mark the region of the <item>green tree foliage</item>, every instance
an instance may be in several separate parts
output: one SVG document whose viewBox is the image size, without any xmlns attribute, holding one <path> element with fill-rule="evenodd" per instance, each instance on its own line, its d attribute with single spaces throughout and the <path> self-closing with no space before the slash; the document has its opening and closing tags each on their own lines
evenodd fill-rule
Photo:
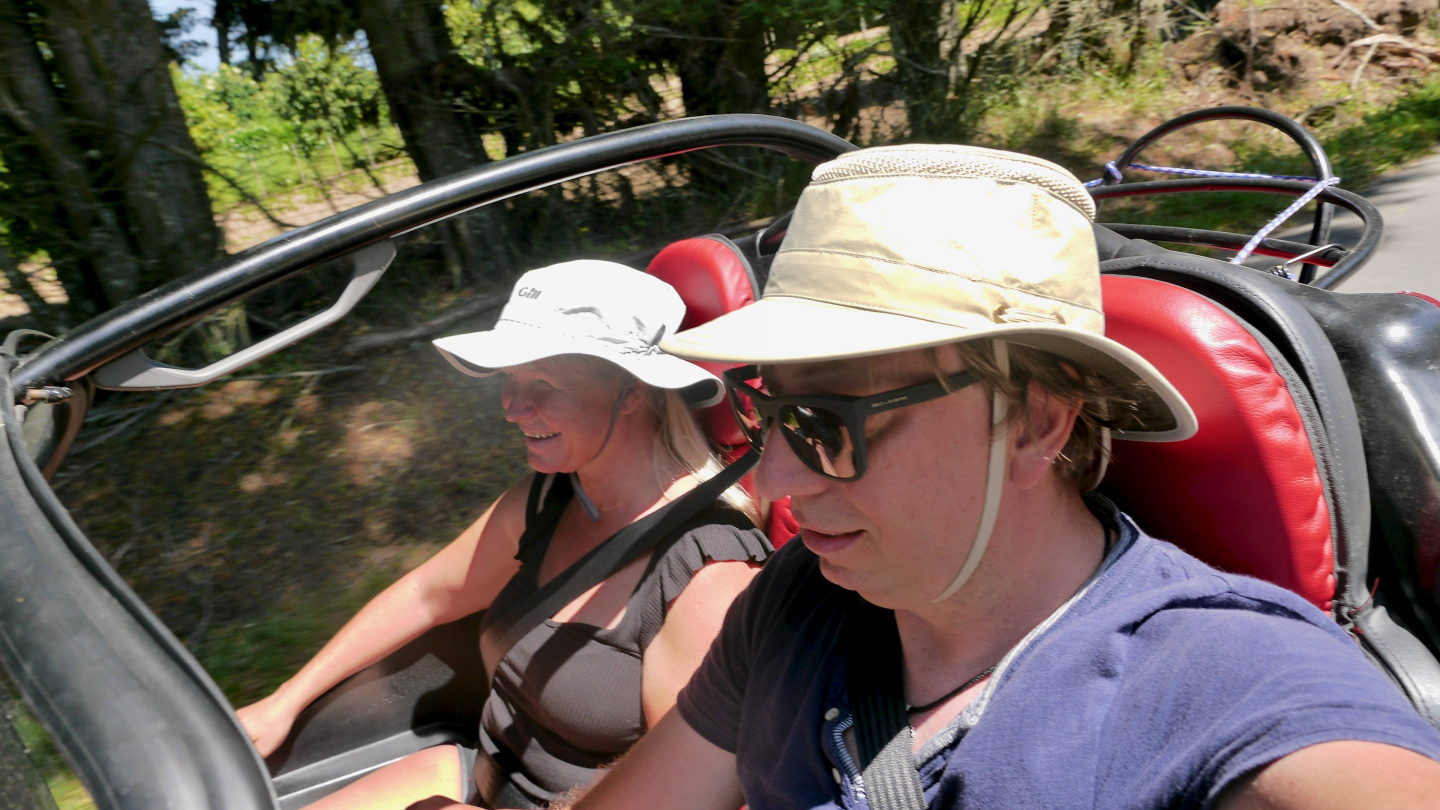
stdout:
<svg viewBox="0 0 1440 810">
<path fill-rule="evenodd" d="M 684 115 L 742 112 L 788 115 L 829 127 L 844 138 L 964 139 L 987 104 L 1027 70 L 1027 40 L 1016 33 L 1052 0 L 366 0 L 215 0 L 212 21 L 221 38 L 221 68 L 204 74 L 169 71 L 189 125 L 190 163 L 206 166 L 209 195 L 223 206 L 252 201 L 357 168 L 366 171 L 404 147 L 424 180 L 567 140 Z M 804 170 L 751 150 L 724 150 L 677 157 L 658 171 L 635 171 L 578 183 L 579 187 L 493 207 L 448 224 L 448 263 L 456 283 L 509 273 L 513 256 L 533 258 L 588 248 L 595 232 L 636 234 L 635 241 L 764 216 L 784 208 L 804 181 Z M 0 267 L 37 255 L 54 255 L 83 299 L 115 302 L 100 282 L 75 273 L 74 245 L 42 244 L 32 236 L 48 229 L 83 233 L 91 256 L 110 250 L 123 268 L 125 218 L 94 211 L 37 227 L 16 212 L 3 224 L 10 249 Z M 57 171 L 30 176 L 30 155 L 18 147 L 0 158 L 11 171 L 1 176 L 14 190 L 49 181 L 56 189 L 74 187 L 79 180 L 45 180 Z M 38 44 L 53 21 L 40 0 L 0 0 Z M 173 62 L 192 50 L 194 14 L 175 14 L 163 22 L 163 41 Z M 44 46 L 32 54 L 42 72 L 60 67 L 59 52 Z M 139 278 L 144 260 L 129 259 L 128 270 L 110 278 Z M 84 5 L 99 0 L 62 0 L 61 5 Z M 870 124 L 862 128 L 862 110 L 872 111 Z"/>
<path fill-rule="evenodd" d="M 295 137 L 294 143 L 312 164 L 322 143 L 327 147 L 336 172 L 344 171 L 346 164 L 336 147 L 337 140 L 346 150 L 351 164 L 367 167 L 375 161 L 365 129 L 379 126 L 385 104 L 375 71 L 363 68 L 354 61 L 353 47 L 342 49 L 326 45 L 318 36 L 308 35 L 296 43 L 291 64 L 271 77 L 276 108 L 289 122 Z M 350 147 L 345 136 L 360 133 L 365 152 L 364 162 Z"/>
<path fill-rule="evenodd" d="M 504 144 L 507 156 L 576 137 L 677 117 L 730 112 L 768 113 L 825 118 L 842 136 L 851 133 L 862 97 L 862 64 L 876 52 L 873 44 L 840 44 L 841 37 L 859 30 L 864 3 L 818 0 L 766 3 L 743 0 L 524 0 L 461 0 L 446 5 L 446 18 L 460 53 L 490 79 L 468 98 Z M 696 223 L 752 218 L 774 211 L 777 181 L 796 187 L 801 178 L 782 176 L 792 167 L 750 149 L 689 155 L 676 160 L 677 179 L 664 190 L 672 199 L 666 210 Z M 818 55 L 829 60 L 827 73 L 800 81 L 800 64 Z M 616 202 L 634 198 L 632 176 L 622 176 L 609 187 Z M 651 176 L 645 194 L 656 194 Z"/>
<path fill-rule="evenodd" d="M 251 54 L 250 72 L 288 72 L 283 60 L 258 56 L 284 50 L 296 54 L 295 66 L 312 61 L 304 53 L 306 35 L 317 35 L 333 48 L 363 32 L 387 105 L 423 180 L 574 138 L 678 116 L 731 112 L 767 112 L 827 119 L 842 135 L 851 133 L 864 98 L 865 61 L 881 46 L 844 44 L 840 39 L 860 29 L 863 14 L 877 14 L 872 0 L 693 0 L 349 0 L 226 0 L 216 5 L 217 27 L 224 16 L 227 34 Z M 509 211 L 483 211 L 453 237 L 455 277 L 477 278 L 506 269 L 508 256 L 558 249 L 586 230 L 572 215 L 592 219 L 607 208 L 632 221 L 637 215 L 633 200 L 662 193 L 674 199 L 656 213 L 662 223 L 689 221 L 684 230 L 767 214 L 787 196 L 776 194 L 776 180 L 794 190 L 804 176 L 784 177 L 785 161 L 738 150 L 679 158 L 661 174 L 623 174 L 580 196 L 604 201 L 597 211 L 560 205 L 553 199 L 511 201 Z M 293 102 L 310 110 L 296 129 L 308 154 L 323 149 L 319 132 L 335 130 L 327 121 L 326 94 L 312 89 L 296 95 Z M 838 70 L 797 83 L 801 64 L 819 50 Z M 326 78 L 306 74 L 312 88 L 328 86 Z"/>
<path fill-rule="evenodd" d="M 587 135 L 659 119 L 663 101 L 651 80 L 660 70 L 639 56 L 630 17 L 610 2 L 501 2 L 494 0 L 461 1 L 446 6 L 446 21 L 455 38 L 457 53 L 482 71 L 490 80 L 470 97 L 474 110 L 487 118 L 488 129 L 503 136 L 507 155 L 549 145 L 578 133 Z"/>
<path fill-rule="evenodd" d="M 291 178 L 285 177 L 278 185 L 273 177 L 268 187 L 256 157 L 269 155 L 293 140 L 290 124 L 275 113 L 261 86 L 247 75 L 228 65 L 221 65 L 215 72 L 191 77 L 176 75 L 176 85 L 180 103 L 185 113 L 197 146 L 205 160 L 216 170 L 209 177 L 212 196 L 223 205 L 242 199 L 236 189 L 222 178 L 246 178 L 253 181 L 255 193 L 262 196 Z"/>
<path fill-rule="evenodd" d="M 212 196 L 222 207 L 265 196 L 355 168 L 368 170 L 380 161 L 392 158 L 396 150 L 387 110 L 375 73 L 357 63 L 355 45 L 333 48 L 314 36 L 301 38 L 291 59 L 256 82 L 247 70 L 224 64 L 209 73 L 176 76 L 177 91 L 197 145 L 212 171 L 208 177 Z"/>
<path fill-rule="evenodd" d="M 360 67 L 354 60 L 352 51 L 328 47 L 318 37 L 308 36 L 298 41 L 291 65 L 272 76 L 275 104 L 302 133 L 306 133 L 312 141 L 318 135 L 340 135 L 358 130 L 362 125 L 379 125 L 383 103 L 379 83 L 374 71 Z"/>
<path fill-rule="evenodd" d="M 493 79 L 483 90 L 488 97 L 478 107 L 492 115 L 494 128 L 504 133 L 509 153 L 547 145 L 575 133 L 592 134 L 683 114 L 692 116 L 728 112 L 794 112 L 775 94 L 791 77 L 799 61 L 818 49 L 841 53 L 837 37 L 857 31 L 864 12 L 877 13 L 870 0 L 797 0 L 775 3 L 746 0 L 525 0 L 460 0 L 446 5 L 446 17 L 459 53 Z M 831 79 L 854 80 L 860 75 L 854 64 L 875 52 L 868 48 L 848 65 L 837 59 Z M 677 103 L 668 104 L 666 84 L 678 81 Z"/>
</svg>

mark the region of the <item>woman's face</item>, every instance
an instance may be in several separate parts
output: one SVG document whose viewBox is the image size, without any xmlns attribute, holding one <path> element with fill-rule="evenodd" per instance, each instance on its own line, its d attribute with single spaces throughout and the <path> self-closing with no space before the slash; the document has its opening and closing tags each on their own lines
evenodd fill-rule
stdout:
<svg viewBox="0 0 1440 810">
<path fill-rule="evenodd" d="M 524 433 L 528 464 L 539 473 L 573 473 L 596 457 L 604 447 L 617 401 L 622 395 L 622 378 L 620 374 L 580 373 L 563 363 L 540 361 L 505 369 L 501 398 L 506 418 Z"/>
</svg>

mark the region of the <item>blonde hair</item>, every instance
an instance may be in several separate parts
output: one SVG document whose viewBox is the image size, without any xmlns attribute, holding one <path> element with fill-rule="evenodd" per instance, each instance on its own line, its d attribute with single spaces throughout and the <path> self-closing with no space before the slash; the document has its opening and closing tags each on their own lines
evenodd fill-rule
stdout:
<svg viewBox="0 0 1440 810">
<path fill-rule="evenodd" d="M 673 468 L 677 467 L 704 482 L 724 469 L 713 444 L 701 426 L 695 414 L 676 390 L 642 385 L 656 423 L 656 471 L 663 482 L 665 475 L 660 465 L 664 462 Z M 722 494 L 721 499 L 729 506 L 746 514 L 757 526 L 760 522 L 758 508 L 753 499 L 740 483 L 735 483 Z"/>
<path fill-rule="evenodd" d="M 640 381 L 620 366 L 603 359 L 587 355 L 557 355 L 537 361 L 558 373 L 603 383 L 614 382 L 635 387 L 643 397 L 655 428 L 653 455 L 657 482 L 664 487 L 687 473 L 704 482 L 725 468 L 715 448 L 696 416 L 677 391 L 655 387 Z M 758 526 L 760 522 L 758 506 L 744 487 L 738 483 L 725 490 L 720 499 L 727 505 L 745 514 Z"/>
</svg>

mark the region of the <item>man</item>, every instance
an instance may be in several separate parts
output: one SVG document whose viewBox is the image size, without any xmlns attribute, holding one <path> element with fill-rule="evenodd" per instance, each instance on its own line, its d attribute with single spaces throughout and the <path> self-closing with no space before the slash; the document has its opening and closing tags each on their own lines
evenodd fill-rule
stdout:
<svg viewBox="0 0 1440 810">
<path fill-rule="evenodd" d="M 1177 391 L 1141 357 L 1104 337 L 1090 197 L 1069 172 L 1036 158 L 968 147 L 912 146 L 861 150 L 819 167 L 802 197 L 761 301 L 663 343 L 682 358 L 756 364 L 728 375 L 738 415 L 764 453 L 755 482 L 765 498 L 790 496 L 802 535 L 779 552 L 730 610 L 719 639 L 672 711 L 575 807 L 580 808 L 769 808 L 1216 807 L 1228 808 L 1433 807 L 1440 803 L 1440 738 L 1331 620 L 1293 594 L 1255 580 L 1218 573 L 1170 545 L 1147 537 L 1103 498 L 1084 494 L 1102 477 L 1108 436 L 1178 441 L 1195 432 L 1194 415 Z"/>
</svg>

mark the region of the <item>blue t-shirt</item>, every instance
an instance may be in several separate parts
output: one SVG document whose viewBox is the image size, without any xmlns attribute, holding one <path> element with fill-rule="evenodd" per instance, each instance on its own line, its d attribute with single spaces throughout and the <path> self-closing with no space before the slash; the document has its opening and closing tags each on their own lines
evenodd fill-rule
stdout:
<svg viewBox="0 0 1440 810">
<path fill-rule="evenodd" d="M 1086 587 L 1006 655 L 980 696 L 916 756 L 929 808 L 1188 808 L 1209 806 L 1227 784 L 1249 771 L 1312 744 L 1337 740 L 1386 742 L 1440 760 L 1440 735 L 1420 718 L 1401 693 L 1330 618 L 1290 591 L 1247 577 L 1218 572 L 1170 544 L 1148 537 L 1122 517 L 1120 537 Z M 839 630 L 850 593 L 823 579 L 815 555 L 796 541 L 778 552 L 731 608 L 719 637 L 678 702 L 684 720 L 707 740 L 737 755 L 738 772 L 750 810 L 782 808 L 866 808 L 863 781 L 840 736 L 852 723 Z"/>
</svg>

